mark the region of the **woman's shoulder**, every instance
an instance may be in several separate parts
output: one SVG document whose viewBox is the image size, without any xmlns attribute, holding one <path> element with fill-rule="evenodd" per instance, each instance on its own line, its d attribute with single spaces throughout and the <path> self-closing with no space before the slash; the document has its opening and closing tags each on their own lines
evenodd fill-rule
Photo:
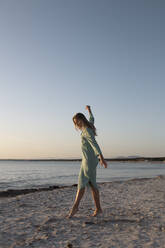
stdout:
<svg viewBox="0 0 165 248">
<path fill-rule="evenodd" d="M 94 135 L 94 133 L 92 129 L 93 128 L 87 127 L 84 129 L 84 133 L 87 135 Z"/>
</svg>

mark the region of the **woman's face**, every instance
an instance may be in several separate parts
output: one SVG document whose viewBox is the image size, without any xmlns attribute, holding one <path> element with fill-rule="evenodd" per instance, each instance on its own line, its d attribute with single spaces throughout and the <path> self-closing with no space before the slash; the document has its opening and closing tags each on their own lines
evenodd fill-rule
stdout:
<svg viewBox="0 0 165 248">
<path fill-rule="evenodd" d="M 82 120 L 80 120 L 74 119 L 73 121 L 76 127 L 79 127 L 77 128 L 82 129 L 83 125 L 83 124 Z"/>
</svg>

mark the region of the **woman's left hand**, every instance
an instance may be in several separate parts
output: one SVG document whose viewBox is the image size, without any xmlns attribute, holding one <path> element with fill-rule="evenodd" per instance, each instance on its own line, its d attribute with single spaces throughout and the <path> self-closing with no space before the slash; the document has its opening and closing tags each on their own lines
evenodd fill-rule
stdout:
<svg viewBox="0 0 165 248">
<path fill-rule="evenodd" d="M 104 168 L 107 168 L 107 162 L 103 159 L 101 159 L 100 162 L 101 166 L 104 166 Z"/>
</svg>

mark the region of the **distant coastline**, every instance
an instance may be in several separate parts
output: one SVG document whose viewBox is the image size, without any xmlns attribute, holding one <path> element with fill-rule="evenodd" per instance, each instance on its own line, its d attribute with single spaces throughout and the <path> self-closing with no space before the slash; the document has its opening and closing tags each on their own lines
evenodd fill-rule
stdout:
<svg viewBox="0 0 165 248">
<path fill-rule="evenodd" d="M 121 158 L 104 158 L 108 161 L 119 162 L 140 162 L 144 161 L 148 162 L 157 161 L 165 162 L 165 157 L 132 157 L 134 158 L 130 157 L 123 157 Z M 79 158 L 75 158 L 73 159 L 0 159 L 0 161 L 32 161 L 34 162 L 41 161 L 41 162 L 48 161 L 46 162 L 51 161 L 81 161 L 81 159 Z"/>
</svg>

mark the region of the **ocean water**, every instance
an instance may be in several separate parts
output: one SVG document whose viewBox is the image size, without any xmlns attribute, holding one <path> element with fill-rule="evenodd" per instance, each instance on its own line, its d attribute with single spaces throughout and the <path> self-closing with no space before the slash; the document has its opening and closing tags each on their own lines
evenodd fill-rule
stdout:
<svg viewBox="0 0 165 248">
<path fill-rule="evenodd" d="M 0 191 L 5 191 L 11 189 L 22 189 L 39 188 L 52 186 L 57 185 L 71 185 L 77 183 L 80 166 L 82 162 L 76 161 L 18 161 L 0 161 Z M 108 168 L 106 169 L 102 167 L 98 164 L 97 171 L 97 182 L 108 182 L 120 180 L 126 180 L 136 178 L 151 178 L 160 175 L 165 175 L 165 163 L 161 162 L 108 162 Z"/>
</svg>

